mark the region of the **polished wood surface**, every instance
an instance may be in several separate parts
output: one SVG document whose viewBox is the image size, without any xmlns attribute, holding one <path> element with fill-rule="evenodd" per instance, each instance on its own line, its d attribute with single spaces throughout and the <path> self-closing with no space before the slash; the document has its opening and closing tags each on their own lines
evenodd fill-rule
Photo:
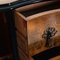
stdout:
<svg viewBox="0 0 60 60">
<path fill-rule="evenodd" d="M 30 60 L 32 59 L 33 60 L 31 57 L 32 56 L 39 53 L 52 48 L 58 46 L 60 46 L 60 37 L 59 39 L 60 35 L 60 26 L 59 28 L 60 24 L 60 9 L 51 10 L 39 13 L 37 13 L 33 15 L 27 16 L 27 17 L 23 14 L 19 12 L 23 11 L 24 10 L 18 11 L 20 8 L 19 9 L 15 11 L 15 20 L 16 28 L 17 36 L 17 40 L 18 46 L 20 46 L 21 51 L 20 52 L 25 50 L 26 52 L 23 53 L 26 54 L 27 51 L 27 56 L 28 55 Z M 42 38 L 42 35 L 45 29 L 46 31 L 47 27 L 53 27 L 58 31 L 56 35 L 52 38 L 51 37 L 53 44 L 51 47 L 45 47 L 45 45 L 46 41 Z M 24 43 L 22 43 L 23 40 Z"/>
</svg>

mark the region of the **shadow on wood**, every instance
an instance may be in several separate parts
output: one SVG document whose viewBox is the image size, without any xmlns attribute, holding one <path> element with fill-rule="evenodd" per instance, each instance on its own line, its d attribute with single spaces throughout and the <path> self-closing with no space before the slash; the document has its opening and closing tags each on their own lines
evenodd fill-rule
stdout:
<svg viewBox="0 0 60 60">
<path fill-rule="evenodd" d="M 35 59 L 33 60 L 41 60 L 39 59 L 43 60 L 47 60 L 53 57 L 60 55 L 60 46 L 56 47 L 55 47 L 45 51 L 40 53 L 33 56 L 31 56 Z"/>
</svg>

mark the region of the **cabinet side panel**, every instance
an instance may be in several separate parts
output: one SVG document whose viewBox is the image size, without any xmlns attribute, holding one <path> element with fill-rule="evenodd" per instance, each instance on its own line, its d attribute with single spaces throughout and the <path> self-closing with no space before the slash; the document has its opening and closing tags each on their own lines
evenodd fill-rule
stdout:
<svg viewBox="0 0 60 60">
<path fill-rule="evenodd" d="M 17 40 L 18 45 L 17 49 L 18 47 L 18 51 L 20 59 L 21 60 L 29 60 L 28 57 L 25 56 L 29 56 L 28 51 L 28 45 L 27 32 L 27 23 L 19 14 L 19 12 L 15 12 L 15 20 L 16 28 Z M 22 53 L 23 51 L 23 55 Z M 22 52 L 21 53 L 21 51 L 22 51 Z"/>
</svg>

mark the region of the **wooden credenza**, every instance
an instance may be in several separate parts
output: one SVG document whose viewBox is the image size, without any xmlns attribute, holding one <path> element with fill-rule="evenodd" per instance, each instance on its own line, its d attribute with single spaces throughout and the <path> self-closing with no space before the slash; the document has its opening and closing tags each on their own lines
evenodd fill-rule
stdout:
<svg viewBox="0 0 60 60">
<path fill-rule="evenodd" d="M 15 10 L 15 21 L 16 29 L 17 39 L 18 47 L 17 47 L 20 59 L 23 60 L 33 60 L 32 57 L 32 56 L 41 52 L 49 49 L 57 46 L 60 46 L 60 37 L 59 39 L 60 35 L 60 9 L 54 9 L 46 11 L 41 12 L 40 6 L 41 7 L 40 3 L 35 4 L 37 5 L 29 5 L 19 8 Z M 45 42 L 46 42 L 42 37 L 42 33 L 43 35 L 44 29 L 45 31 L 47 27 L 53 27 L 58 31 L 54 37 L 52 37 L 52 42 L 56 44 L 50 47 L 45 47 Z M 46 1 L 43 5 L 47 3 Z"/>
</svg>

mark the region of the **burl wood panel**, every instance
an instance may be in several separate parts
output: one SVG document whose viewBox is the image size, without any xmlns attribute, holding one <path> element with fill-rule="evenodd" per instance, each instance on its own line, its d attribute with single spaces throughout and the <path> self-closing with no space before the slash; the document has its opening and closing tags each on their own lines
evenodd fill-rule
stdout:
<svg viewBox="0 0 60 60">
<path fill-rule="evenodd" d="M 49 27 L 56 27 L 54 28 L 58 31 L 56 35 L 52 38 L 54 43 L 55 41 L 56 43 L 57 44 L 60 45 L 59 43 L 60 43 L 59 39 L 60 41 L 59 35 L 60 37 L 60 26 L 59 28 L 60 24 L 60 19 L 59 21 L 60 17 L 60 12 L 56 12 L 56 13 L 49 14 L 35 18 L 36 19 L 32 19 L 27 22 L 28 26 L 27 24 L 28 28 L 27 26 L 28 36 L 28 46 L 29 44 L 31 51 L 30 49 L 30 53 L 33 53 L 31 55 L 37 52 L 37 54 L 39 50 L 40 51 L 42 46 L 43 48 L 45 44 L 45 41 L 42 37 L 42 35 L 44 31 L 45 30 Z M 56 42 L 58 41 L 58 43 Z M 42 49 L 42 51 L 43 51 L 43 50 Z"/>
</svg>

